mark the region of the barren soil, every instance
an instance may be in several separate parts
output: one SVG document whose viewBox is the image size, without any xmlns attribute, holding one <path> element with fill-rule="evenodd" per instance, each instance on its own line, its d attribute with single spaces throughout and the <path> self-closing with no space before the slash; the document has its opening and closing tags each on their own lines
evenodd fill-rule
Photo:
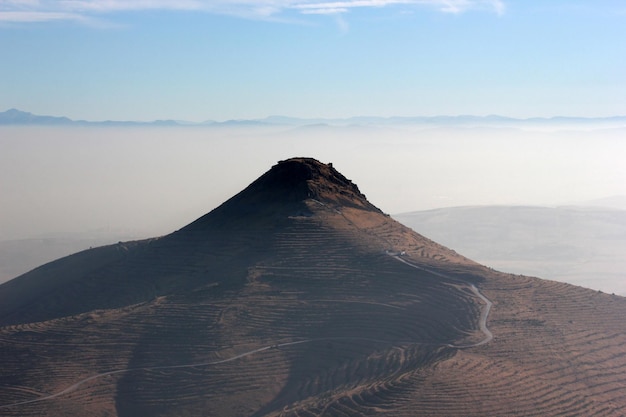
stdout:
<svg viewBox="0 0 626 417">
<path fill-rule="evenodd" d="M 165 238 L 106 247 L 65 258 L 0 286 L 1 307 L 0 350 L 0 413 L 4 416 L 359 416 L 378 415 L 401 416 L 620 416 L 626 414 L 626 299 L 561 283 L 499 273 L 477 264 L 425 238 L 394 221 L 367 202 L 354 185 L 327 166 L 308 160 L 296 161 L 322 177 L 299 171 L 308 185 L 281 201 L 282 192 L 271 186 L 276 177 L 264 177 L 216 211 Z M 264 198 L 263 191 L 270 188 L 270 198 Z"/>
</svg>

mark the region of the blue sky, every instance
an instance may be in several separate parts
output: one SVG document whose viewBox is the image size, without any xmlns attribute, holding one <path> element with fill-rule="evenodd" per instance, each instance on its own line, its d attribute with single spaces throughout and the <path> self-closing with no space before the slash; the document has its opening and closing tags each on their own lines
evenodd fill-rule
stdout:
<svg viewBox="0 0 626 417">
<path fill-rule="evenodd" d="M 258 118 L 277 114 L 302 117 L 346 117 L 359 115 L 398 116 L 475 114 L 498 114 L 515 117 L 552 116 L 603 116 L 626 115 L 626 3 L 622 0 L 524 0 L 350 0 L 331 2 L 312 0 L 184 0 L 98 1 L 0 0 L 0 112 L 13 107 L 35 113 L 91 120 L 149 120 L 170 118 L 195 121 Z"/>
</svg>

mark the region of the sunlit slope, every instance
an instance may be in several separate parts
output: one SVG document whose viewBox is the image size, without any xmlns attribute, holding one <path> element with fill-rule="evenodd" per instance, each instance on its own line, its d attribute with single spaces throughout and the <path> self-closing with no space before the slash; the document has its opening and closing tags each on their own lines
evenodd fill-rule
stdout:
<svg viewBox="0 0 626 417">
<path fill-rule="evenodd" d="M 577 415 L 621 415 L 626 411 L 624 342 L 626 303 L 623 299 L 562 284 L 495 273 L 423 237 L 389 218 L 366 200 L 357 187 L 330 166 L 308 159 L 284 160 L 224 205 L 171 235 L 158 239 L 108 247 L 67 257 L 0 287 L 0 297 L 8 302 L 0 318 L 6 325 L 0 329 L 0 414 L 8 416 L 104 415 L 115 416 L 388 415 L 392 416 Z"/>
</svg>

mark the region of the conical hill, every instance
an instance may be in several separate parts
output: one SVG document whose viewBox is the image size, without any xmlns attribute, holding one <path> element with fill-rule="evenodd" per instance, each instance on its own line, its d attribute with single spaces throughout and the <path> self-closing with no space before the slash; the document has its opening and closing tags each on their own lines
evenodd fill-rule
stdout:
<svg viewBox="0 0 626 417">
<path fill-rule="evenodd" d="M 329 165 L 307 158 L 295 158 L 280 162 L 225 204 L 168 236 L 88 250 L 45 265 L 0 286 L 0 416 L 30 416 L 397 416 L 626 416 L 626 320 L 626 299 L 542 279 L 503 274 L 479 265 L 399 224 L 367 201 L 357 186 Z"/>
<path fill-rule="evenodd" d="M 311 158 L 294 158 L 285 161 L 281 161 L 242 191 L 213 211 L 189 225 L 185 229 L 200 229 L 204 227 L 232 227 L 238 225 L 245 228 L 259 223 L 264 224 L 278 222 L 290 216 L 311 215 L 307 202 L 314 201 L 320 204 L 342 207 L 351 207 L 379 213 L 381 211 L 372 205 L 359 190 L 357 186 L 332 167 L 332 164 L 323 164 Z"/>
<path fill-rule="evenodd" d="M 426 260 L 449 259 L 468 261 L 399 224 L 368 202 L 357 186 L 332 167 L 310 158 L 293 158 L 277 164 L 241 192 L 211 212 L 168 236 L 136 242 L 128 242 L 83 252 L 45 265 L 0 287 L 8 300 L 0 305 L 0 324 L 7 324 L 43 320 L 143 302 L 173 291 L 188 291 L 211 282 L 218 282 L 224 287 L 242 285 L 248 267 L 266 257 L 270 259 L 276 257 L 274 246 L 279 244 L 284 231 L 305 224 L 335 233 L 334 239 L 344 240 L 347 247 L 354 245 L 378 254 L 388 251 L 418 253 Z"/>
</svg>

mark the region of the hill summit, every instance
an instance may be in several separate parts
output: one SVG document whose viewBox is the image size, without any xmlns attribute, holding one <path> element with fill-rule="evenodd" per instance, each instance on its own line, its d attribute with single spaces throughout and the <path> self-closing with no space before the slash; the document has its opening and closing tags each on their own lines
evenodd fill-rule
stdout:
<svg viewBox="0 0 626 417">
<path fill-rule="evenodd" d="M 358 187 L 328 164 L 308 158 L 295 158 L 280 162 L 223 205 L 168 236 L 89 250 L 49 263 L 0 286 L 0 361 L 0 413 L 4 416 L 174 416 L 189 415 L 256 416 L 386 415 L 393 416 L 529 416 L 618 416 L 626 413 L 626 356 L 622 350 L 626 342 L 626 299 L 564 284 L 499 273 L 478 264 L 406 228 L 369 203 Z"/>
<path fill-rule="evenodd" d="M 372 205 L 359 190 L 358 186 L 341 174 L 330 164 L 324 164 L 312 158 L 293 158 L 279 162 L 245 189 L 213 211 L 190 225 L 189 228 L 203 227 L 202 225 L 209 224 L 220 227 L 242 223 L 248 228 L 252 222 L 282 218 L 286 215 L 311 215 L 312 213 L 305 201 L 312 201 L 319 205 L 327 205 L 331 207 L 347 207 L 382 213 L 379 209 Z"/>
<path fill-rule="evenodd" d="M 261 196 L 274 200 L 279 204 L 286 204 L 307 199 L 314 199 L 321 202 L 347 206 L 351 206 L 380 211 L 369 203 L 364 195 L 359 191 L 358 186 L 335 169 L 331 163 L 324 164 L 312 158 L 293 158 L 279 162 L 237 196 L 230 201 L 233 202 L 243 200 L 257 200 Z M 225 205 L 226 209 L 230 207 L 230 202 Z"/>
</svg>

